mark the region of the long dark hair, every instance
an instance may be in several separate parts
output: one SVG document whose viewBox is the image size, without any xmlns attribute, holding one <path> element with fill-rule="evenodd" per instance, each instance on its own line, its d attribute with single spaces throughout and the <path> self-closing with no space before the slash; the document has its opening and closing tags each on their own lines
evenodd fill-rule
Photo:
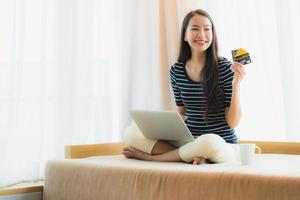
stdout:
<svg viewBox="0 0 300 200">
<path fill-rule="evenodd" d="M 185 36 L 188 25 L 191 18 L 196 15 L 201 15 L 206 17 L 210 20 L 212 27 L 212 32 L 213 36 L 212 38 L 212 42 L 210 46 L 206 51 L 206 62 L 202 71 L 203 75 L 203 88 L 207 103 L 206 107 L 205 116 L 206 120 L 209 113 L 213 113 L 220 108 L 224 101 L 224 95 L 219 85 L 219 80 L 218 65 L 219 61 L 217 37 L 215 27 L 211 17 L 205 10 L 198 9 L 188 13 L 185 17 L 183 21 L 181 29 L 180 46 L 179 54 L 178 59 L 179 62 L 185 62 L 191 58 L 191 49 L 187 41 L 185 41 Z"/>
</svg>

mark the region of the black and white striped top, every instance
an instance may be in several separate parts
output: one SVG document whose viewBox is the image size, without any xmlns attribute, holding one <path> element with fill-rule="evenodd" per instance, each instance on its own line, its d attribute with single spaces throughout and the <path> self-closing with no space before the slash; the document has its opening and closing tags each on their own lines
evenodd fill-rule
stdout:
<svg viewBox="0 0 300 200">
<path fill-rule="evenodd" d="M 225 99 L 224 104 L 217 111 L 213 113 L 208 115 L 206 120 L 204 119 L 206 100 L 201 82 L 196 82 L 190 79 L 186 72 L 185 63 L 178 62 L 173 65 L 170 70 L 170 78 L 177 106 L 185 106 L 187 119 L 185 120 L 187 126 L 191 132 L 195 137 L 205 134 L 209 133 L 213 133 L 219 135 L 227 141 L 225 142 L 235 143 L 237 139 L 233 129 L 229 127 L 225 119 L 225 108 L 230 106 L 232 90 L 232 85 L 233 73 L 230 67 L 232 63 L 223 57 L 219 59 L 219 85 L 224 94 Z"/>
</svg>

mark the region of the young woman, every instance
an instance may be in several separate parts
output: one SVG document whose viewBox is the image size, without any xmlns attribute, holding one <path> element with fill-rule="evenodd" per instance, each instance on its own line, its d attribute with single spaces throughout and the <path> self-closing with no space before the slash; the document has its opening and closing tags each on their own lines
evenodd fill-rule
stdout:
<svg viewBox="0 0 300 200">
<path fill-rule="evenodd" d="M 218 55 L 218 49 L 216 31 L 212 20 L 208 13 L 202 10 L 196 10 L 188 13 L 184 18 L 181 30 L 181 37 L 180 50 L 178 60 L 170 69 L 170 78 L 174 94 L 178 112 L 184 117 L 187 126 L 191 132 L 197 139 L 178 148 L 164 141 L 155 141 L 146 139 L 139 133 L 137 128 L 128 129 L 124 140 L 131 146 L 124 148 L 123 153 L 126 157 L 145 160 L 164 161 L 180 161 L 191 162 L 198 164 L 205 162 L 205 159 L 209 159 L 215 162 L 221 162 L 233 160 L 237 158 L 235 149 L 233 145 L 238 141 L 233 128 L 237 126 L 241 117 L 241 110 L 239 100 L 239 89 L 240 83 L 244 76 L 245 72 L 243 65 L 235 62 L 233 63 Z"/>
</svg>

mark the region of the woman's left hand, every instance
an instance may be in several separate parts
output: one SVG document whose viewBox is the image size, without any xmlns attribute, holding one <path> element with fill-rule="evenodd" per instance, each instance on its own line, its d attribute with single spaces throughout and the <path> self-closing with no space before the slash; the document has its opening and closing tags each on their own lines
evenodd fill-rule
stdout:
<svg viewBox="0 0 300 200">
<path fill-rule="evenodd" d="M 237 62 L 233 62 L 233 64 L 231 66 L 232 72 L 234 72 L 233 80 L 232 84 L 234 88 L 235 87 L 238 88 L 240 83 L 243 78 L 245 74 L 245 69 L 243 65 Z"/>
</svg>

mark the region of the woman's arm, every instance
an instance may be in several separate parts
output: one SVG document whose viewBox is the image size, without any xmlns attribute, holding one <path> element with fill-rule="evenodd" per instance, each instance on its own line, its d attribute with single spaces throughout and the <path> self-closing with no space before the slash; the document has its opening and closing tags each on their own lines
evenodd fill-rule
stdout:
<svg viewBox="0 0 300 200">
<path fill-rule="evenodd" d="M 226 107 L 225 110 L 225 117 L 226 121 L 228 124 L 230 128 L 234 128 L 238 125 L 241 118 L 242 113 L 241 110 L 239 98 L 239 88 L 234 88 L 236 89 L 232 89 L 232 95 L 231 100 L 230 107 Z"/>
<path fill-rule="evenodd" d="M 243 78 L 245 74 L 245 70 L 242 64 L 235 62 L 234 62 L 231 67 L 232 67 L 232 70 L 234 73 L 232 84 L 232 93 L 230 106 L 225 108 L 225 118 L 229 126 L 229 127 L 234 128 L 238 125 L 241 118 L 242 113 L 239 99 L 239 91 L 240 83 Z"/>
<path fill-rule="evenodd" d="M 185 116 L 186 111 L 185 106 L 177 106 L 177 111 L 181 116 L 183 119 L 184 121 L 186 118 L 186 114 Z"/>
</svg>

